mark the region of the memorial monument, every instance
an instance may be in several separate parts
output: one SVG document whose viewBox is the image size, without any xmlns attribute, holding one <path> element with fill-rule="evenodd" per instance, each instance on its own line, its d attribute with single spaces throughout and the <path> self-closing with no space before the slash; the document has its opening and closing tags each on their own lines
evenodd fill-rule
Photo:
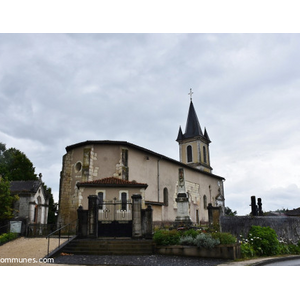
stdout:
<svg viewBox="0 0 300 300">
<path fill-rule="evenodd" d="M 179 168 L 178 173 L 179 174 L 178 181 L 177 196 L 176 200 L 177 204 L 177 215 L 174 224 L 175 227 L 179 227 L 181 226 L 188 227 L 192 226 L 192 222 L 190 217 L 189 214 L 189 203 L 188 196 L 186 192 L 185 185 L 184 170 L 183 168 Z"/>
</svg>

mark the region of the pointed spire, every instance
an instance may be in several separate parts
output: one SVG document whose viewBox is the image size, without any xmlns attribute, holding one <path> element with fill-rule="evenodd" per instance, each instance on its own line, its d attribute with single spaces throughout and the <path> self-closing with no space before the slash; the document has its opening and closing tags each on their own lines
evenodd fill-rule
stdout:
<svg viewBox="0 0 300 300">
<path fill-rule="evenodd" d="M 176 140 L 177 142 L 183 140 L 183 135 L 182 130 L 180 125 L 179 129 L 178 136 Z"/>
<path fill-rule="evenodd" d="M 204 136 L 207 140 L 210 144 L 211 142 L 211 141 L 208 135 L 206 128 L 204 128 Z"/>
<path fill-rule="evenodd" d="M 191 100 L 190 104 L 187 121 L 184 136 L 185 138 L 189 138 L 199 136 L 203 136 L 203 134 L 201 128 L 196 112 L 194 108 L 193 102 Z"/>
</svg>

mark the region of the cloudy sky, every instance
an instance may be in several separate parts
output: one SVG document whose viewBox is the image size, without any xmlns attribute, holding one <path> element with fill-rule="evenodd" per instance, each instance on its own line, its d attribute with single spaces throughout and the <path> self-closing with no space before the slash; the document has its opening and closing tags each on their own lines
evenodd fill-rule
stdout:
<svg viewBox="0 0 300 300">
<path fill-rule="evenodd" d="M 54 199 L 58 201 L 59 178 L 66 146 L 86 140 L 120 140 L 130 142 L 178 160 L 178 146 L 176 141 L 179 125 L 184 129 L 189 105 L 189 88 L 193 89 L 193 101 L 202 128 L 206 127 L 212 142 L 210 148 L 213 172 L 226 178 L 225 185 L 226 205 L 241 215 L 250 213 L 250 196 L 262 197 L 264 211 L 286 208 L 292 209 L 300 206 L 300 133 L 299 128 L 300 102 L 300 34 L 126 34 L 0 34 L 0 142 L 5 143 L 7 148 L 14 147 L 24 152 L 33 163 L 37 173 L 42 173 L 44 182 L 53 189 Z"/>
</svg>

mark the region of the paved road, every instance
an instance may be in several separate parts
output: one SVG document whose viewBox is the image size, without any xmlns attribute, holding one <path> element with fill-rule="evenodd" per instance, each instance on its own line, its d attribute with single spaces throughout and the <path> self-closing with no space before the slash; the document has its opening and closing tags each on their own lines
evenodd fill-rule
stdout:
<svg viewBox="0 0 300 300">
<path fill-rule="evenodd" d="M 62 255 L 55 258 L 55 264 L 81 265 L 98 266 L 216 266 L 223 263 L 227 262 L 227 260 L 221 259 L 210 259 L 191 257 L 176 256 L 154 255 L 103 255 L 99 256 L 95 255 Z"/>
<path fill-rule="evenodd" d="M 270 261 L 268 264 L 267 262 L 262 265 L 267 266 L 300 266 L 300 258 L 296 258 L 298 259 L 291 259 L 276 261 L 271 262 L 273 261 Z"/>
</svg>

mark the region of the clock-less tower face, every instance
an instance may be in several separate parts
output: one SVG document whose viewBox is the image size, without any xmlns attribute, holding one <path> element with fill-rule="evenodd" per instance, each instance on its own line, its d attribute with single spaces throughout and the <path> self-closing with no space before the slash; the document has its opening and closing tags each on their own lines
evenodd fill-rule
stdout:
<svg viewBox="0 0 300 300">
<path fill-rule="evenodd" d="M 204 134 L 201 128 L 196 112 L 191 97 L 190 100 L 191 100 L 186 124 L 185 132 L 184 135 L 180 127 L 176 141 L 179 143 L 179 150 L 180 162 L 190 165 L 194 167 L 211 173 L 212 169 L 210 164 L 209 145 L 211 143 L 206 129 L 204 129 Z"/>
</svg>

